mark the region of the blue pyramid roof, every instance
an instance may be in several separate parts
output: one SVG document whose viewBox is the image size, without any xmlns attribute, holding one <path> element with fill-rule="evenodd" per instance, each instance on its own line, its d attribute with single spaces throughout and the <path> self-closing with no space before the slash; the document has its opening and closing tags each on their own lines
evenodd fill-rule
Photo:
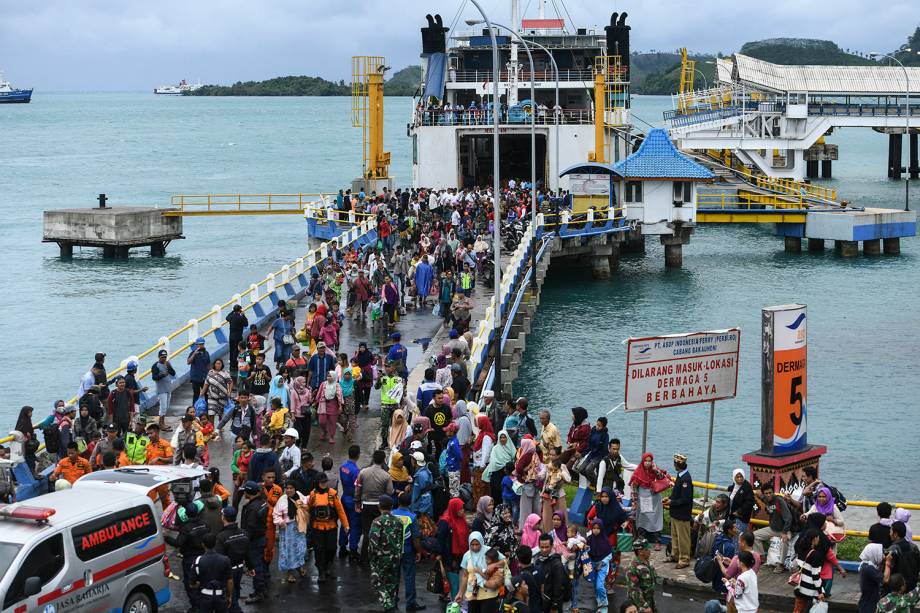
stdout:
<svg viewBox="0 0 920 613">
<path fill-rule="evenodd" d="M 665 180 L 670 179 L 695 180 L 708 180 L 714 178 L 714 174 L 702 165 L 692 160 L 678 151 L 663 128 L 654 128 L 648 133 L 637 152 L 613 165 L 613 169 L 626 180 L 635 179 Z"/>
</svg>

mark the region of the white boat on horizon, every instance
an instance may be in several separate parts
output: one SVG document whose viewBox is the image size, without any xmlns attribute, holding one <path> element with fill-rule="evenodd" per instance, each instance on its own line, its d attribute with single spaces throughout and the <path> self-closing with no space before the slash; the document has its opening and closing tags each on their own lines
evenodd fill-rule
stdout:
<svg viewBox="0 0 920 613">
<path fill-rule="evenodd" d="M 184 78 L 176 85 L 164 85 L 154 88 L 154 94 L 161 95 L 181 95 L 192 92 L 202 87 L 200 80 L 195 84 L 189 84 Z"/>
</svg>

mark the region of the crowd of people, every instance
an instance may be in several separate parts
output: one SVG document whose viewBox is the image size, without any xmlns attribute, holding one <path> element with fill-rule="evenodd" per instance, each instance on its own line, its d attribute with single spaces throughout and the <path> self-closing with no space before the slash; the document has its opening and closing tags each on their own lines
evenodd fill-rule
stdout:
<svg viewBox="0 0 920 613">
<path fill-rule="evenodd" d="M 813 469 L 805 468 L 802 496 L 780 495 L 769 482 L 753 487 L 738 469 L 727 491 L 698 513 L 686 455 L 673 455 L 673 475 L 646 452 L 637 465 L 625 460 L 604 416 L 592 421 L 584 407 L 571 408 L 571 425 L 563 435 L 550 410 L 534 411 L 527 398 L 496 397 L 489 389 L 474 399 L 470 356 L 472 303 L 479 290 L 492 218 L 490 191 L 401 190 L 380 195 L 341 191 L 330 214 L 376 216 L 379 241 L 362 249 L 329 247 L 328 257 L 311 276 L 301 323 L 295 302 L 278 301 L 278 313 L 266 331 L 249 322 L 241 306 L 228 313 L 229 360 L 211 357 L 201 337 L 185 358 L 194 397 L 174 429 L 166 421 L 177 371 L 164 349 L 151 369 L 153 391 L 139 381 L 136 362 L 128 362 L 125 375 L 109 379 L 102 352 L 81 380 L 75 406 L 61 401 L 37 428 L 33 408 L 23 407 L 15 428 L 24 435 L 26 463 L 35 471 L 40 431 L 50 454 L 60 457 L 50 479 L 63 488 L 91 471 L 140 464 L 185 465 L 208 469 L 190 498 L 159 488 L 169 540 L 181 556 L 183 579 L 193 611 L 204 597 L 193 580 L 198 556 L 226 556 L 232 577 L 229 610 L 238 611 L 243 576 L 251 576 L 250 605 L 269 599 L 274 566 L 286 584 L 311 580 L 310 555 L 320 584 L 331 579 L 336 555 L 363 569 L 385 612 L 398 609 L 401 582 L 407 612 L 425 609 L 416 592 L 417 563 L 427 559 L 428 587 L 443 607 L 455 602 L 471 613 L 578 611 L 580 590 L 588 589 L 599 612 L 607 612 L 622 550 L 635 553 L 624 573 L 627 598 L 620 611 L 656 612 L 652 550 L 661 550 L 665 508 L 670 514 L 671 562 L 678 569 L 703 565 L 718 597 L 706 604 L 707 611 L 756 611 L 759 605 L 757 573 L 766 566 L 792 575 L 797 613 L 830 598 L 835 571 L 843 575 L 834 547 L 844 528 L 837 490 L 822 483 Z M 881 506 L 860 566 L 861 611 L 901 611 L 920 597 L 916 583 L 920 561 L 906 519 Z M 434 307 L 449 333 L 415 389 L 408 389 L 409 358 L 398 327 L 407 310 Z M 594 486 L 596 496 L 580 525 L 569 522 L 568 491 L 577 482 Z M 528 216 L 528 186 L 511 181 L 503 195 L 505 220 Z M 366 327 L 382 345 L 344 347 L 342 326 Z M 213 446 L 233 445 L 230 465 L 214 466 Z M 751 522 L 755 506 L 769 516 L 768 525 L 755 529 Z M 0 470 L 0 497 L 11 500 L 8 471 Z M 348 453 L 337 465 L 331 453 L 339 440 Z M 371 421 L 371 405 L 380 417 L 359 435 L 359 421 Z"/>
</svg>

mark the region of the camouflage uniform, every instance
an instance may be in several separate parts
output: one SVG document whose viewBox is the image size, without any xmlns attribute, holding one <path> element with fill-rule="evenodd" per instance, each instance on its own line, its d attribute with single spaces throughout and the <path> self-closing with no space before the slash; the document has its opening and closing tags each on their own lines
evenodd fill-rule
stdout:
<svg viewBox="0 0 920 613">
<path fill-rule="evenodd" d="M 404 534 L 405 526 L 400 519 L 388 512 L 374 519 L 369 532 L 369 553 L 371 572 L 371 584 L 377 595 L 385 611 L 395 610 L 398 596 L 400 563 L 402 558 L 405 541 Z"/>
<path fill-rule="evenodd" d="M 636 605 L 641 613 L 647 608 L 656 612 L 654 596 L 657 576 L 652 566 L 641 561 L 637 557 L 631 563 L 626 571 L 627 591 L 627 598 L 632 604 Z"/>
</svg>

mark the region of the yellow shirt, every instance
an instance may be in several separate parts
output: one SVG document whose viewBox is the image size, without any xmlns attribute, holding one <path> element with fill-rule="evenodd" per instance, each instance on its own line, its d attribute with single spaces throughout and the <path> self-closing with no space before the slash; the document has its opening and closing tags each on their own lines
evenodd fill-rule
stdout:
<svg viewBox="0 0 920 613">
<path fill-rule="evenodd" d="M 560 432 L 556 426 L 551 422 L 544 427 L 540 436 L 540 446 L 544 454 L 544 458 L 550 449 L 557 449 L 563 446 Z"/>
<path fill-rule="evenodd" d="M 284 428 L 285 423 L 285 419 L 288 412 L 287 408 L 282 407 L 282 408 L 275 411 L 271 414 L 269 425 L 269 430 L 279 430 Z"/>
</svg>

